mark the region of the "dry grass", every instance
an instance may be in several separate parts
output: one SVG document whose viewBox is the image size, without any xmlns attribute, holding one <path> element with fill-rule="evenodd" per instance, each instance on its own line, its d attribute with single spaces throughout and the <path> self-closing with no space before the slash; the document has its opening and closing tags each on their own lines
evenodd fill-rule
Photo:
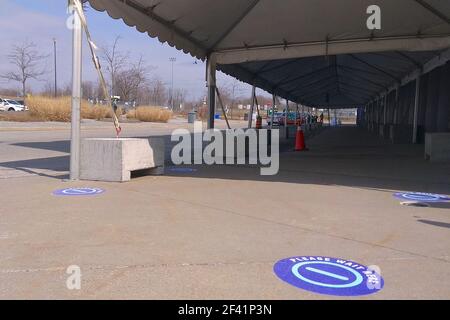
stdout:
<svg viewBox="0 0 450 320">
<path fill-rule="evenodd" d="M 172 111 L 168 110 L 158 107 L 142 106 L 135 109 L 136 110 L 131 110 L 127 112 L 127 119 L 136 119 L 140 121 L 147 122 L 158 122 L 167 123 L 172 116 Z"/>
<path fill-rule="evenodd" d="M 28 112 L 0 112 L 0 121 L 5 121 L 24 122 L 30 122 L 35 121 Z"/>
<path fill-rule="evenodd" d="M 10 112 L 0 113 L 0 121 L 17 121 L 21 122 L 44 121 L 71 122 L 71 97 L 65 97 L 53 98 L 41 96 L 33 96 L 26 99 L 26 104 L 30 110 L 26 112 Z M 140 107 L 127 113 L 127 118 L 147 122 L 162 122 L 166 123 L 172 116 L 172 112 L 158 107 Z M 109 106 L 97 105 L 92 106 L 86 101 L 82 99 L 81 106 L 81 118 L 99 120 L 112 117 L 112 111 Z M 117 111 L 117 116 L 124 114 L 120 107 Z"/>
<path fill-rule="evenodd" d="M 40 96 L 33 96 L 26 99 L 26 104 L 29 108 L 29 112 L 21 112 L 4 114 L 0 118 L 0 120 L 13 121 L 46 121 L 69 122 L 71 118 L 71 97 L 66 97 L 52 98 Z M 106 118 L 111 118 L 112 112 L 111 108 L 107 106 L 93 106 L 83 99 L 81 105 L 81 119 L 93 119 L 98 120 Z M 122 112 L 118 109 L 118 113 Z"/>
</svg>

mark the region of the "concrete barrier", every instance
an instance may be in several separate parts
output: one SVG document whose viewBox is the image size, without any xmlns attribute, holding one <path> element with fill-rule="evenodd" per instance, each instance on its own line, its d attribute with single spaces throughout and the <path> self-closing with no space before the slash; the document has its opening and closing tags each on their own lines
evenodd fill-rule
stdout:
<svg viewBox="0 0 450 320">
<path fill-rule="evenodd" d="M 164 138 L 150 138 L 146 139 L 128 138 L 91 138 L 89 139 L 84 139 L 81 144 L 80 165 L 80 179 L 87 180 L 117 182 L 123 182 L 131 180 L 131 171 L 148 170 L 148 174 L 164 174 L 165 148 Z"/>
<path fill-rule="evenodd" d="M 433 162 L 450 162 L 450 133 L 426 133 L 425 138 L 425 158 Z"/>
</svg>

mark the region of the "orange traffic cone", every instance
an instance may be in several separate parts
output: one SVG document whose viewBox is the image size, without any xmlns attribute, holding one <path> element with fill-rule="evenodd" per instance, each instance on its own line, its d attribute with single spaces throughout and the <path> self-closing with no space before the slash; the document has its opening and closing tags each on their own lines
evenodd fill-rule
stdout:
<svg viewBox="0 0 450 320">
<path fill-rule="evenodd" d="M 295 147 L 295 151 L 306 151 L 307 149 L 305 143 L 304 134 L 300 126 L 297 127 L 296 140 Z"/>
<path fill-rule="evenodd" d="M 256 129 L 262 129 L 262 117 L 258 115 L 256 119 Z"/>
</svg>

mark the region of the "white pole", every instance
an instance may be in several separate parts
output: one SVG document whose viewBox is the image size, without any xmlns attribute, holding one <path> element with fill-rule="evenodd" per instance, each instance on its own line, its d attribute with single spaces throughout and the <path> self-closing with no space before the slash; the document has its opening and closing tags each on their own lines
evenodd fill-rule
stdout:
<svg viewBox="0 0 450 320">
<path fill-rule="evenodd" d="M 70 170 L 70 180 L 79 180 L 80 156 L 80 119 L 81 97 L 81 85 L 82 63 L 82 30 L 80 17 L 74 9 L 73 42 L 73 50 L 72 73 L 72 101 L 71 105 L 72 109 L 71 120 L 71 137 Z"/>
</svg>

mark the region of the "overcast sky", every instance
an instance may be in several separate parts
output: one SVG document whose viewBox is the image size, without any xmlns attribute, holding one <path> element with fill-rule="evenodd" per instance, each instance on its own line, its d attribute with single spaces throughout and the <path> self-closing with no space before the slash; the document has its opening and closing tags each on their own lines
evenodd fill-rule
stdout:
<svg viewBox="0 0 450 320">
<path fill-rule="evenodd" d="M 53 38 L 57 38 L 58 81 L 61 86 L 70 83 L 71 75 L 71 32 L 66 26 L 67 17 L 67 0 L 0 0 L 0 74 L 11 70 L 7 57 L 12 45 L 27 41 L 31 41 L 37 44 L 40 51 L 50 55 L 47 62 L 48 74 L 43 77 L 45 81 L 30 81 L 31 88 L 39 90 L 44 86 L 46 81 L 53 83 Z M 120 47 L 122 51 L 129 51 L 132 57 L 137 57 L 142 54 L 148 65 L 155 67 L 152 72 L 169 85 L 171 81 L 171 68 L 170 57 L 175 57 L 177 60 L 174 66 L 175 74 L 174 87 L 187 89 L 190 98 L 197 98 L 203 96 L 205 91 L 205 67 L 203 62 L 199 61 L 195 65 L 196 59 L 160 42 L 125 25 L 122 20 L 115 20 L 109 17 L 106 13 L 98 12 L 88 7 L 87 14 L 88 23 L 94 42 L 100 47 L 112 43 L 116 36 L 121 36 Z M 96 75 L 92 65 L 87 48 L 84 49 L 83 80 L 89 80 L 96 81 Z M 219 85 L 231 81 L 228 76 L 219 73 L 218 79 Z M 6 88 L 19 87 L 14 83 L 8 83 L 1 81 L 0 87 Z M 250 95 L 250 87 L 242 84 L 242 93 Z"/>
</svg>

